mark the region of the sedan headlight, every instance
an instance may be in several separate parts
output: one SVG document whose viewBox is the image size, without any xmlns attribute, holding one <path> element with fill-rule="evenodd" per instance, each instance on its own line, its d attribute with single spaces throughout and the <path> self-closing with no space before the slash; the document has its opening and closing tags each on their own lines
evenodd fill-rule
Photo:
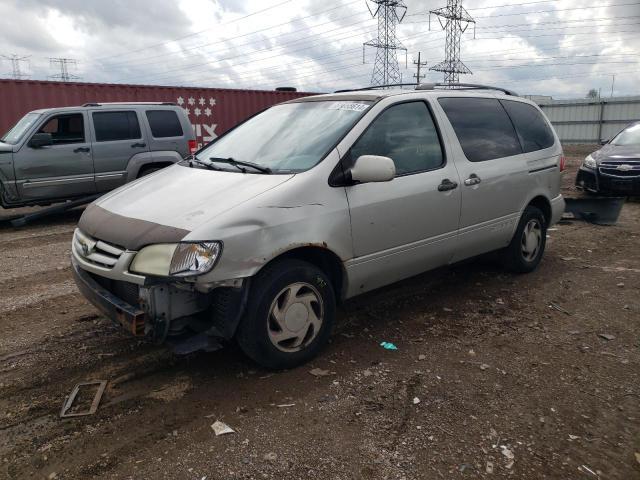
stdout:
<svg viewBox="0 0 640 480">
<path fill-rule="evenodd" d="M 200 275 L 211 270 L 220 256 L 223 245 L 219 242 L 187 242 L 175 244 L 158 244 L 145 247 L 137 253 L 129 268 L 134 272 L 160 276 L 176 276 L 183 277 Z"/>
<path fill-rule="evenodd" d="M 597 163 L 595 159 L 590 155 L 588 155 L 584 160 L 583 165 L 588 168 L 592 169 L 596 169 L 597 167 Z"/>
</svg>

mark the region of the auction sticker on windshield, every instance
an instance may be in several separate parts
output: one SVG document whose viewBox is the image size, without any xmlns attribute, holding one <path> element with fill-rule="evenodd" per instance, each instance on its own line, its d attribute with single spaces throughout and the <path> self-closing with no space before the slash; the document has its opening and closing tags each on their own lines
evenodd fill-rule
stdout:
<svg viewBox="0 0 640 480">
<path fill-rule="evenodd" d="M 343 102 L 332 102 L 327 109 L 334 110 L 344 110 L 360 112 L 364 111 L 371 106 L 370 105 L 361 103 Z"/>
</svg>

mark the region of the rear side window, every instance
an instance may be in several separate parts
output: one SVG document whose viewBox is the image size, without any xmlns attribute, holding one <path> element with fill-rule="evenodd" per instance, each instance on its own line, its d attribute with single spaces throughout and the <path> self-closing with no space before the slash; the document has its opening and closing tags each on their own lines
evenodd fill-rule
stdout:
<svg viewBox="0 0 640 480">
<path fill-rule="evenodd" d="M 505 110 L 497 99 L 479 98 L 465 97 L 467 98 L 440 98 L 439 101 L 455 131 L 467 159 L 473 162 L 477 162 L 506 157 L 523 153 L 521 145 L 511 121 Z"/>
<path fill-rule="evenodd" d="M 137 139 L 141 138 L 141 133 L 136 111 L 118 111 L 116 112 L 95 112 L 92 114 L 96 138 L 98 142 L 121 140 Z"/>
<path fill-rule="evenodd" d="M 444 157 L 437 131 L 430 113 L 424 102 L 411 102 L 396 105 L 389 108 L 377 117 L 351 149 L 351 155 L 353 160 L 362 155 L 377 155 L 389 157 L 394 161 L 397 175 L 401 175 L 430 170 L 441 167 L 444 162 Z"/>
<path fill-rule="evenodd" d="M 534 107 L 528 104 L 520 102 L 500 100 L 514 124 L 518 134 L 520 141 L 525 152 L 531 152 L 551 147 L 555 141 L 553 134 L 542 114 Z"/>
<path fill-rule="evenodd" d="M 146 114 L 153 137 L 155 138 L 174 137 L 183 136 L 183 132 L 177 113 L 172 110 L 151 110 L 146 112 Z"/>
</svg>

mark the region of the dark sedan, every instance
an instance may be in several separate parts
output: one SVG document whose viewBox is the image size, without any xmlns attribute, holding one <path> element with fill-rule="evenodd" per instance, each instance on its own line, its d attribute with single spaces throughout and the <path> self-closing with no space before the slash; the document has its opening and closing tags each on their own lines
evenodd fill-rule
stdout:
<svg viewBox="0 0 640 480">
<path fill-rule="evenodd" d="M 600 149 L 586 157 L 578 172 L 576 179 L 576 186 L 588 192 L 604 194 L 613 194 L 625 196 L 640 196 L 640 121 L 628 126 Z"/>
</svg>

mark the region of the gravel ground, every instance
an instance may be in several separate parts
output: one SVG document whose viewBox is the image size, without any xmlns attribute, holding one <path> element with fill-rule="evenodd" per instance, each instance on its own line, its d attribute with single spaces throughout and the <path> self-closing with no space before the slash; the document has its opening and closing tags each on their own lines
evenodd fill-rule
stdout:
<svg viewBox="0 0 640 480">
<path fill-rule="evenodd" d="M 75 290 L 68 267 L 69 243 L 78 214 L 77 210 L 18 230 L 0 225 L 0 246 L 3 256 L 0 283 L 0 478 L 87 479 L 91 478 L 218 479 L 400 479 L 475 478 L 640 479 L 640 203 L 627 202 L 617 226 L 601 227 L 578 222 L 564 223 L 551 229 L 546 256 L 537 272 L 523 276 L 508 275 L 488 260 L 478 260 L 423 275 L 351 300 L 340 308 L 335 332 L 327 349 L 312 364 L 281 373 L 265 372 L 244 358 L 234 345 L 217 352 L 182 357 L 128 336 L 93 309 Z M 77 382 L 97 379 L 109 380 L 101 405 L 94 416 L 63 420 L 57 417 L 65 397 Z M 569 170 L 565 175 L 565 194 L 575 196 L 571 183 L 584 151 L 569 149 Z M 211 426 L 218 419 L 237 432 L 216 437 Z M 380 348 L 380 341 L 394 342 L 397 352 Z"/>
</svg>

